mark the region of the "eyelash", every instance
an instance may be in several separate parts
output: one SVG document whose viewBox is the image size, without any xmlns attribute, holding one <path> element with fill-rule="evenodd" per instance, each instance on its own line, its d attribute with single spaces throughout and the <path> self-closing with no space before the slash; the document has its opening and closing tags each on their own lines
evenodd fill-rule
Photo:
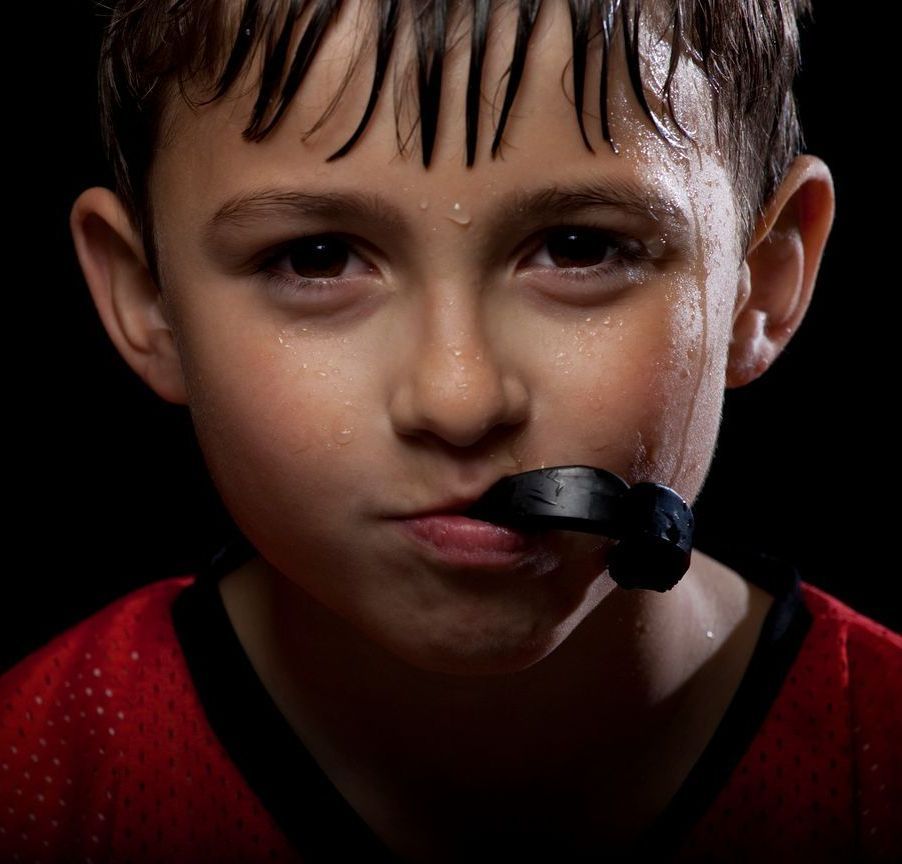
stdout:
<svg viewBox="0 0 902 864">
<path fill-rule="evenodd" d="M 600 245 L 614 252 L 614 257 L 601 264 L 580 268 L 556 268 L 556 272 L 566 273 L 565 279 L 578 283 L 585 283 L 603 276 L 615 275 L 649 258 L 639 243 L 607 230 L 584 225 L 563 225 L 544 231 L 542 244 L 534 250 L 533 255 L 545 246 L 553 233 L 569 229 L 596 235 Z M 283 259 L 299 242 L 322 238 L 341 240 L 352 254 L 357 255 L 353 244 L 337 233 L 323 233 L 296 238 L 280 247 L 265 258 L 257 273 L 279 292 L 286 294 L 326 291 L 347 281 L 347 277 L 326 277 L 313 279 L 295 276 L 289 277 L 282 271 L 272 269 L 274 265 Z"/>
</svg>

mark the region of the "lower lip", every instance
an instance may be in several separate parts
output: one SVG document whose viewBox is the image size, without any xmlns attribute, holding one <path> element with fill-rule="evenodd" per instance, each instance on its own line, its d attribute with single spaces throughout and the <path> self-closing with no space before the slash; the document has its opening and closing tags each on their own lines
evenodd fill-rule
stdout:
<svg viewBox="0 0 902 864">
<path fill-rule="evenodd" d="M 445 563 L 456 566 L 489 569 L 507 569 L 523 560 L 537 546 L 537 537 L 486 522 L 452 514 L 437 515 L 399 520 L 406 532 L 427 547 Z"/>
</svg>

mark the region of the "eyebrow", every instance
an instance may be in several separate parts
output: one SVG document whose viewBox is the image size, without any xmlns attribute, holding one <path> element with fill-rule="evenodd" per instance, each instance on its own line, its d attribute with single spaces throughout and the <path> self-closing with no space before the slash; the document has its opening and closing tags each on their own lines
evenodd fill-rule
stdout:
<svg viewBox="0 0 902 864">
<path fill-rule="evenodd" d="M 351 219 L 380 225 L 387 230 L 405 237 L 409 232 L 408 221 L 401 209 L 378 195 L 357 191 L 313 192 L 282 188 L 263 188 L 237 194 L 222 204 L 204 226 L 204 235 L 209 240 L 222 229 L 245 227 L 261 221 L 276 220 L 296 220 L 310 217 Z M 563 185 L 554 185 L 532 190 L 516 190 L 501 199 L 494 213 L 500 224 L 522 223 L 539 215 L 562 217 L 576 212 L 597 209 L 613 209 L 656 222 L 675 230 L 687 230 L 690 222 L 676 201 L 629 178 L 594 178 L 588 181 Z"/>
</svg>

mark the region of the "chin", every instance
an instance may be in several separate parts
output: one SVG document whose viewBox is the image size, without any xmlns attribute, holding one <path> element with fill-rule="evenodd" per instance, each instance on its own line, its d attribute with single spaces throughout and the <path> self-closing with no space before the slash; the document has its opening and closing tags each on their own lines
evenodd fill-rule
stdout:
<svg viewBox="0 0 902 864">
<path fill-rule="evenodd" d="M 511 674 L 525 670 L 545 659 L 563 643 L 579 621 L 554 621 L 481 619 L 472 616 L 462 620 L 435 622 L 418 632 L 407 632 L 403 645 L 396 645 L 394 652 L 410 665 L 434 673 L 466 677 Z"/>
<path fill-rule="evenodd" d="M 534 590 L 504 591 L 479 593 L 442 590 L 425 601 L 422 596 L 403 596 L 389 620 L 383 619 L 376 640 L 410 666 L 431 672 L 459 676 L 483 676 L 509 674 L 523 671 L 541 662 L 559 648 L 616 586 L 605 572 L 592 569 L 576 578 L 572 573 L 570 585 L 562 573 L 550 584 L 537 579 L 531 583 Z M 406 614 L 396 615 L 401 608 Z"/>
<path fill-rule="evenodd" d="M 443 651 L 438 648 L 432 648 L 427 654 L 410 659 L 411 664 L 426 672 L 463 678 L 471 678 L 509 675 L 525 671 L 547 657 L 557 646 L 553 645 L 541 650 L 496 650 L 478 650 L 468 653 L 457 651 Z"/>
</svg>

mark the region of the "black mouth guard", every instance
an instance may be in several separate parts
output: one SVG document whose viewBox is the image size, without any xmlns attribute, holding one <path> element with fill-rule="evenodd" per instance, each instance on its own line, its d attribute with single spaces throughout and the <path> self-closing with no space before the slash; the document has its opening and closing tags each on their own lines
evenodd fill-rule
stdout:
<svg viewBox="0 0 902 864">
<path fill-rule="evenodd" d="M 695 519 L 690 505 L 671 488 L 656 483 L 640 482 L 631 487 L 616 474 L 591 466 L 573 465 L 538 469 L 503 477 L 463 514 L 469 517 L 502 525 L 526 532 L 566 530 L 607 536 L 618 541 L 609 554 L 608 571 L 620 588 L 639 588 L 664 592 L 674 587 L 689 568 Z"/>
</svg>

